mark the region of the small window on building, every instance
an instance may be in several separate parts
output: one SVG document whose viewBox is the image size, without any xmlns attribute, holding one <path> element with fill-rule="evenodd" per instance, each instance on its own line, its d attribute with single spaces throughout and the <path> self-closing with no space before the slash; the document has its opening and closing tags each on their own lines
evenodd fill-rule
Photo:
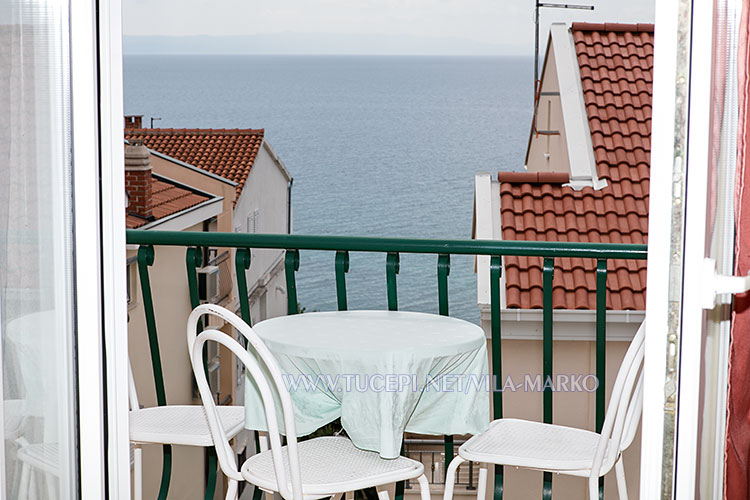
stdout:
<svg viewBox="0 0 750 500">
<path fill-rule="evenodd" d="M 128 259 L 126 267 L 126 290 L 128 309 L 134 308 L 136 304 L 137 294 L 136 286 L 137 280 L 136 274 L 137 270 L 135 261 L 136 257 L 132 257 Z"/>
<path fill-rule="evenodd" d="M 247 233 L 257 233 L 259 229 L 259 209 L 255 209 L 247 218 L 246 225 L 247 223 L 246 229 Z"/>
</svg>

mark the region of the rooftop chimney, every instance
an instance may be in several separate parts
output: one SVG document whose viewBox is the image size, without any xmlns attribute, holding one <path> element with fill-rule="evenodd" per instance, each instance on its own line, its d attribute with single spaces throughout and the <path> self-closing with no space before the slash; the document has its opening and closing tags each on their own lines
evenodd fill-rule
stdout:
<svg viewBox="0 0 750 500">
<path fill-rule="evenodd" d="M 142 128 L 142 121 L 143 115 L 127 115 L 123 118 L 125 118 L 125 129 L 138 129 Z"/>
<path fill-rule="evenodd" d="M 152 170 L 149 150 L 143 145 L 141 140 L 135 139 L 131 139 L 129 144 L 125 145 L 125 172 L 126 190 L 128 197 L 128 213 L 147 219 L 152 219 Z"/>
</svg>

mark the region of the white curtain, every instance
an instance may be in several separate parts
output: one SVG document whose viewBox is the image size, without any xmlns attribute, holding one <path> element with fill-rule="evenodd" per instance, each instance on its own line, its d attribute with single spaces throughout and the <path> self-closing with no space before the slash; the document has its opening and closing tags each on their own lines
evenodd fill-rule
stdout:
<svg viewBox="0 0 750 500">
<path fill-rule="evenodd" d="M 0 374 L 3 405 L 0 409 L 4 446 L 0 450 L 0 499 L 31 498 L 75 498 L 77 479 L 73 338 L 74 305 L 73 300 L 70 117 L 69 38 L 68 3 L 63 1 L 4 0 L 0 5 L 0 342 Z"/>
</svg>

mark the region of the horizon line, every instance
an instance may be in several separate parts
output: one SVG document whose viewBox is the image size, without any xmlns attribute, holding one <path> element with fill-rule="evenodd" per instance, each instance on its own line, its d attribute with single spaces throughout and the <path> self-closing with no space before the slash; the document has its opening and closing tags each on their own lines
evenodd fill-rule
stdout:
<svg viewBox="0 0 750 500">
<path fill-rule="evenodd" d="M 123 51 L 122 55 L 153 56 L 265 56 L 322 56 L 345 57 L 448 57 L 516 57 L 521 58 L 526 57 L 533 58 L 533 55 L 527 55 L 515 53 L 501 54 L 485 54 L 477 53 L 455 54 L 447 53 L 443 54 L 427 53 L 400 54 L 388 53 L 384 53 L 380 54 L 376 53 L 241 53 L 237 52 L 233 53 L 215 52 L 188 53 L 170 52 L 141 52 Z"/>
</svg>

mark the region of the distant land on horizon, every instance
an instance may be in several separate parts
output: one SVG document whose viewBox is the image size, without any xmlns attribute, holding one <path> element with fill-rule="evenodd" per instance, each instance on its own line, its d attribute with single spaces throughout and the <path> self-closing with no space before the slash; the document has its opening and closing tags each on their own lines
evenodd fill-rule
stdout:
<svg viewBox="0 0 750 500">
<path fill-rule="evenodd" d="M 123 40 L 123 54 L 128 55 L 413 55 L 476 56 L 531 56 L 533 49 L 522 46 L 508 46 L 481 42 L 467 39 L 444 37 L 419 37 L 404 35 L 300 33 L 285 32 L 268 34 L 218 36 L 206 35 L 167 36 L 161 35 L 124 35 Z"/>
</svg>

